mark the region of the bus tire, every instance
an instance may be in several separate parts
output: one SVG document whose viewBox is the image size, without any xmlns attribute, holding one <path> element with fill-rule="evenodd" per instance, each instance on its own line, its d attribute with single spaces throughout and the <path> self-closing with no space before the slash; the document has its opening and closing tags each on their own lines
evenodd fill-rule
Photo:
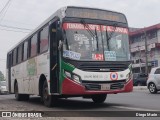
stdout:
<svg viewBox="0 0 160 120">
<path fill-rule="evenodd" d="M 44 98 L 42 98 L 44 105 L 48 107 L 52 107 L 56 105 L 57 100 L 56 96 L 50 95 L 49 94 L 47 81 L 45 79 L 44 85 L 43 83 L 43 88 L 42 95 L 43 93 L 42 97 Z"/>
<path fill-rule="evenodd" d="M 15 93 L 15 97 L 17 101 L 25 101 L 29 100 L 29 95 L 27 94 L 19 94 L 18 87 L 18 83 L 16 81 L 14 89 Z"/>
<path fill-rule="evenodd" d="M 94 95 L 91 97 L 94 103 L 102 103 L 106 100 L 107 94 L 100 94 L 98 95 Z"/>
<path fill-rule="evenodd" d="M 29 94 L 21 94 L 23 97 L 22 101 L 23 100 L 24 101 L 28 101 L 29 99 Z"/>
</svg>

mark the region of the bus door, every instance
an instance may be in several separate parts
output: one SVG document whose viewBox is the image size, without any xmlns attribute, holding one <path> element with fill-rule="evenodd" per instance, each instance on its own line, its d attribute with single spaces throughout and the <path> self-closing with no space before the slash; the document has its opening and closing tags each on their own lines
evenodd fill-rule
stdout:
<svg viewBox="0 0 160 120">
<path fill-rule="evenodd" d="M 8 54 L 7 57 L 7 61 L 8 75 L 8 90 L 10 94 L 11 92 L 11 73 L 12 59 L 12 52 Z"/>
<path fill-rule="evenodd" d="M 50 29 L 49 27 L 50 33 L 50 92 L 53 93 L 59 93 L 59 58 L 58 43 L 57 31 L 59 20 L 60 19 L 54 19 L 52 23 L 50 25 Z"/>
</svg>

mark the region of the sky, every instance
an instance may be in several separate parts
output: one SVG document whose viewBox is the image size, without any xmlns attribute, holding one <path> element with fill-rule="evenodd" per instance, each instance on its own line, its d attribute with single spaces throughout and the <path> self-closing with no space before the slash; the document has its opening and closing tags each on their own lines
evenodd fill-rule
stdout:
<svg viewBox="0 0 160 120">
<path fill-rule="evenodd" d="M 28 34 L 44 21 L 46 19 L 50 16 L 58 9 L 64 6 L 70 5 L 73 6 L 82 6 L 99 8 L 116 11 L 124 13 L 128 19 L 129 27 L 133 27 L 140 28 L 147 27 L 156 24 L 160 23 L 160 13 L 159 15 L 160 7 L 160 0 L 4 0 L 0 0 L 0 52 L 0 71 L 2 71 L 5 75 L 6 69 L 6 57 L 7 51 L 13 47 L 14 45 Z M 6 4 L 8 6 L 4 9 L 3 9 Z M 8 26 L 12 27 L 14 28 L 8 28 Z M 9 4 L 6 3 L 9 1 Z"/>
</svg>

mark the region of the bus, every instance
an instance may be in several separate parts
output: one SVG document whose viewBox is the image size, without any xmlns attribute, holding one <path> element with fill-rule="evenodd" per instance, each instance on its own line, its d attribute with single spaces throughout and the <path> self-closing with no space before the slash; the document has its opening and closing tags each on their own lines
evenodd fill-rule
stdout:
<svg viewBox="0 0 160 120">
<path fill-rule="evenodd" d="M 115 94 L 119 93 L 130 92 L 133 90 L 132 69 L 130 58 L 128 30 L 128 25 L 127 20 L 124 14 L 117 12 L 94 8 L 68 6 L 59 9 L 38 27 L 12 48 L 7 54 L 7 70 L 6 74 L 8 83 L 8 91 L 11 93 L 15 93 L 16 100 L 28 100 L 30 95 L 37 95 L 41 97 L 44 105 L 49 107 L 56 105 L 59 98 L 80 97 L 92 99 L 94 103 L 103 103 L 107 97 L 107 94 Z"/>
</svg>

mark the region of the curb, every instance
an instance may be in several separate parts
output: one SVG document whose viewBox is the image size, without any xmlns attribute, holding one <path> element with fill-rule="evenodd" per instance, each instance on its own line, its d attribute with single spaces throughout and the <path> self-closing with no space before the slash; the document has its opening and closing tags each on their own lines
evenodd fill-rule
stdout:
<svg viewBox="0 0 160 120">
<path fill-rule="evenodd" d="M 135 86 L 134 85 L 133 90 L 148 90 L 147 86 Z"/>
</svg>

